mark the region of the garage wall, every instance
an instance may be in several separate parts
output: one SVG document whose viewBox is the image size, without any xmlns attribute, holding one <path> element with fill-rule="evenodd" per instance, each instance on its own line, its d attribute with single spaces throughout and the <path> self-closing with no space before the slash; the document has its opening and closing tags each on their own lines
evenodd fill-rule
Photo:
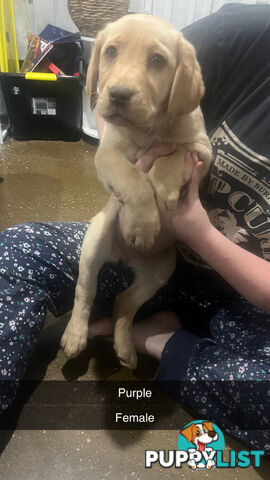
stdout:
<svg viewBox="0 0 270 480">
<path fill-rule="evenodd" d="M 13 0 L 17 37 L 19 58 L 24 58 L 25 56 L 27 44 L 27 34 L 30 32 L 38 35 L 48 23 L 59 26 L 61 28 L 74 32 L 78 30 L 71 18 L 67 6 L 67 0 Z"/>
<path fill-rule="evenodd" d="M 181 29 L 187 25 L 218 10 L 223 5 L 229 3 L 240 3 L 251 4 L 266 3 L 270 4 L 269 0 L 262 1 L 260 0 L 216 0 L 141 0 L 130 0 L 130 12 L 147 13 L 155 14 L 170 22 L 179 29 Z"/>
<path fill-rule="evenodd" d="M 49 23 L 54 24 L 62 28 L 72 31 L 76 31 L 77 29 L 69 14 L 67 6 L 67 0 L 13 0 L 15 12 L 16 27 L 18 40 L 19 57 L 24 59 L 27 42 L 27 34 L 30 30 L 33 34 L 38 34 Z M 130 12 L 152 13 L 164 18 L 174 24 L 179 29 L 217 10 L 223 5 L 227 3 L 257 3 L 266 3 L 270 4 L 270 0 L 260 1 L 262 0 L 200 0 L 130 0 Z"/>
</svg>

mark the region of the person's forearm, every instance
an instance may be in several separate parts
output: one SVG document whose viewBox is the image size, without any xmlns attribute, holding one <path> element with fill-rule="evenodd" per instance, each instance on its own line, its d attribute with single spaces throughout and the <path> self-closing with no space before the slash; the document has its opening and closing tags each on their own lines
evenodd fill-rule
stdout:
<svg viewBox="0 0 270 480">
<path fill-rule="evenodd" d="M 245 250 L 227 238 L 211 225 L 202 236 L 194 234 L 194 239 L 189 243 L 193 250 L 195 251 L 236 290 L 251 303 L 267 313 L 270 313 L 270 263 Z"/>
</svg>

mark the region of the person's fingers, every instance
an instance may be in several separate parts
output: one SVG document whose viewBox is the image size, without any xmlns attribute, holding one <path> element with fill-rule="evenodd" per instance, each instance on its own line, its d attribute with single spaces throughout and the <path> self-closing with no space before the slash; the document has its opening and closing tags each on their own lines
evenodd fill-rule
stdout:
<svg viewBox="0 0 270 480">
<path fill-rule="evenodd" d="M 201 178 L 201 173 L 203 165 L 203 162 L 199 161 L 194 165 L 194 166 L 191 179 L 189 184 L 188 187 L 188 195 L 189 201 L 193 201 L 195 199 L 199 197 L 199 186 Z"/>
<path fill-rule="evenodd" d="M 148 152 L 147 154 L 146 154 L 138 160 L 135 164 L 136 168 L 137 168 L 143 172 L 146 173 L 148 173 L 151 169 L 155 159 L 152 155 L 152 154 Z"/>
<path fill-rule="evenodd" d="M 183 186 L 191 180 L 194 163 L 192 155 L 189 151 L 185 156 L 185 168 L 183 178 Z"/>
<path fill-rule="evenodd" d="M 187 184 L 183 185 L 183 186 L 180 191 L 180 194 L 178 202 L 178 206 L 180 205 L 183 200 L 184 199 L 186 198 L 188 190 L 188 184 Z"/>
<path fill-rule="evenodd" d="M 124 202 L 121 196 L 117 196 L 118 201 L 122 204 L 124 204 Z"/>
<path fill-rule="evenodd" d="M 187 153 L 186 153 L 184 161 L 185 161 L 185 168 L 183 178 L 182 187 L 180 191 L 179 201 L 178 202 L 178 206 L 180 205 L 184 198 L 186 198 L 188 194 L 189 188 L 189 184 L 192 178 L 193 173 L 193 169 L 198 160 L 197 156 L 195 151 L 195 155 L 193 158 L 193 153 L 189 152 Z"/>
<path fill-rule="evenodd" d="M 192 153 L 191 151 L 192 160 L 193 158 L 193 163 L 196 164 L 200 161 L 198 156 L 198 152 L 194 151 Z"/>
<path fill-rule="evenodd" d="M 163 143 L 153 147 L 140 158 L 134 165 L 145 173 L 148 173 L 151 169 L 155 160 L 163 156 L 166 156 L 171 154 L 175 152 L 176 148 L 176 145 L 174 144 Z"/>
</svg>

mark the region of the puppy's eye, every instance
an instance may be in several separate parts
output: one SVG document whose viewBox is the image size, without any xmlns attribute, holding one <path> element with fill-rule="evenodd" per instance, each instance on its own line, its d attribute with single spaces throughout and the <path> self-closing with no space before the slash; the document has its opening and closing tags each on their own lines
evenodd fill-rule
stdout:
<svg viewBox="0 0 270 480">
<path fill-rule="evenodd" d="M 166 60 L 165 59 L 161 54 L 155 53 L 155 54 L 151 56 L 149 60 L 149 64 L 154 67 L 161 67 L 165 65 L 166 64 Z"/>
<path fill-rule="evenodd" d="M 117 50 L 115 46 L 112 45 L 108 47 L 107 48 L 105 51 L 105 55 L 110 58 L 115 58 L 117 54 Z"/>
</svg>

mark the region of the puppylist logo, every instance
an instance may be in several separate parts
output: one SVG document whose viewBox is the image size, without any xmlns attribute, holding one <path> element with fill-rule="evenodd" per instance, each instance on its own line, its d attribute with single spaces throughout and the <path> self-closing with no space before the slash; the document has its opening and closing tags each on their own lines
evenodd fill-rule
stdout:
<svg viewBox="0 0 270 480">
<path fill-rule="evenodd" d="M 223 434 L 219 427 L 213 423 L 205 420 L 196 420 L 186 425 L 180 432 L 178 439 L 178 450 L 158 450 L 145 450 L 145 468 L 150 468 L 157 463 L 164 468 L 172 468 L 170 467 L 180 468 L 185 464 L 194 470 L 208 469 L 209 470 L 216 467 L 221 468 L 247 468 L 252 465 L 257 468 L 261 466 L 261 458 L 265 451 L 257 450 L 250 451 L 244 450 L 237 452 L 233 450 L 229 450 L 229 458 L 224 462 L 224 456 L 225 442 Z"/>
</svg>

